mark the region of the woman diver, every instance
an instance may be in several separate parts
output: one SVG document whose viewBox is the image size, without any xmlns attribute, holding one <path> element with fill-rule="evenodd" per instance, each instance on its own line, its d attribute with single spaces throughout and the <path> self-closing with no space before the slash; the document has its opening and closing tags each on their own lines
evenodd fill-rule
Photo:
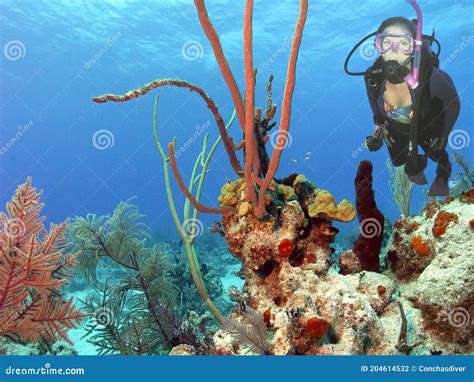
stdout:
<svg viewBox="0 0 474 382">
<path fill-rule="evenodd" d="M 422 186 L 427 183 L 424 173 L 428 158 L 437 163 L 436 176 L 428 192 L 431 197 L 448 195 L 449 189 L 448 184 L 451 173 L 451 165 L 446 148 L 448 137 L 457 119 L 460 109 L 460 102 L 454 85 L 449 75 L 438 68 L 440 48 L 439 42 L 432 36 L 421 35 L 422 19 L 421 11 L 414 0 L 409 0 L 417 12 L 418 20 L 410 21 L 403 17 L 394 17 L 383 21 L 377 31 L 367 36 L 356 45 L 350 53 L 345 62 L 345 72 L 350 75 L 364 75 L 369 102 L 374 115 L 375 131 L 371 136 L 366 138 L 366 146 L 369 151 L 377 151 L 386 143 L 393 165 L 397 167 L 403 165 L 405 172 L 411 181 Z M 375 49 L 380 55 L 371 67 L 364 72 L 352 72 L 347 69 L 348 63 L 353 53 L 364 41 L 375 35 Z M 434 41 L 438 46 L 438 53 L 434 54 L 430 48 Z M 418 145 L 425 151 L 423 155 L 418 154 Z"/>
</svg>

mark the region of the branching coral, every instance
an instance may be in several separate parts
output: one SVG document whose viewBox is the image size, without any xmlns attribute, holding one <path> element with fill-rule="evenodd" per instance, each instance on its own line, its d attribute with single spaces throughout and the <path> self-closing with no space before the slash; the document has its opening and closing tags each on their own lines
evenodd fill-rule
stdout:
<svg viewBox="0 0 474 382">
<path fill-rule="evenodd" d="M 19 186 L 13 198 L 7 205 L 7 213 L 0 212 L 0 335 L 28 342 L 44 341 L 50 343 L 61 339 L 73 344 L 66 335 L 69 329 L 76 328 L 83 317 L 82 313 L 74 307 L 72 299 L 64 302 L 60 289 L 66 284 L 76 264 L 74 254 L 65 254 L 70 245 L 65 238 L 66 223 L 51 225 L 49 233 L 42 224 L 45 217 L 40 215 L 44 205 L 40 200 L 40 194 L 31 184 L 30 177 L 25 184 Z"/>
<path fill-rule="evenodd" d="M 197 289 L 208 308 L 218 322 L 222 323 L 224 318 L 222 314 L 211 299 L 209 297 L 200 269 L 197 253 L 194 245 L 198 232 L 198 211 L 208 212 L 229 211 L 230 209 L 225 207 L 218 209 L 212 209 L 204 207 L 200 204 L 200 199 L 205 178 L 208 171 L 208 167 L 211 159 L 220 142 L 222 135 L 213 145 L 207 154 L 207 142 L 209 137 L 209 133 L 205 134 L 203 148 L 195 162 L 190 181 L 189 187 L 186 187 L 179 174 L 174 155 L 174 142 L 169 144 L 170 157 L 166 157 L 165 153 L 160 143 L 157 131 L 157 119 L 158 97 L 155 98 L 153 130 L 155 143 L 163 162 L 164 177 L 167 196 L 173 220 L 179 235 L 185 244 L 185 249 L 192 277 Z M 176 208 L 171 190 L 169 175 L 168 161 L 171 162 L 171 166 L 180 186 L 184 191 L 187 197 L 184 210 L 183 218 L 183 222 L 180 221 Z M 223 128 L 226 133 L 232 124 L 235 117 L 235 111 L 228 124 Z M 199 165 L 201 168 L 201 173 L 196 175 Z M 193 189 L 196 185 L 196 196 L 193 195 Z M 193 204 L 194 210 L 191 216 L 191 203 Z"/>
<path fill-rule="evenodd" d="M 176 313 L 178 305 L 178 294 L 172 275 L 172 265 L 169 258 L 158 250 L 157 246 L 148 249 L 144 242 L 147 237 L 147 226 L 141 222 L 142 216 L 135 205 L 122 201 L 117 207 L 111 217 L 90 215 L 85 218 L 76 217 L 70 225 L 69 234 L 74 241 L 74 245 L 80 252 L 78 258 L 82 272 L 97 289 L 101 289 L 99 294 L 90 296 L 85 303 L 86 309 L 93 318 L 89 325 L 89 333 L 93 336 L 88 340 L 98 347 L 101 354 L 117 353 L 126 354 L 154 354 L 169 351 L 173 346 L 184 343 L 194 346 L 198 352 L 201 345 L 196 333 L 186 325 L 187 320 Z M 107 260 L 119 265 L 127 270 L 125 276 L 115 282 L 111 287 L 107 287 L 107 281 L 99 283 L 95 274 L 99 263 Z"/>
<path fill-rule="evenodd" d="M 261 158 L 266 158 L 265 145 L 268 141 L 267 128 L 276 111 L 276 107 L 267 104 L 267 113 L 262 124 L 260 109 L 255 110 L 255 83 L 256 71 L 253 66 L 252 30 L 253 0 L 247 0 L 245 8 L 244 23 L 244 67 L 246 88 L 245 93 L 245 108 L 242 96 L 225 56 L 218 36 L 210 20 L 203 0 L 195 0 L 195 4 L 202 27 L 211 44 L 218 64 L 222 74 L 228 86 L 243 133 L 243 142 L 236 146 L 227 133 L 222 119 L 215 104 L 202 89 L 185 81 L 179 80 L 159 80 L 152 82 L 137 90 L 130 91 L 123 95 L 108 94 L 93 98 L 94 102 L 101 103 L 109 101 L 118 102 L 127 101 L 146 94 L 153 89 L 168 85 L 184 87 L 201 95 L 214 116 L 223 142 L 233 168 L 240 178 L 243 174 L 246 184 L 247 200 L 251 202 L 254 215 L 258 218 L 262 218 L 266 212 L 266 204 L 265 196 L 276 173 L 282 151 L 286 144 L 290 119 L 292 96 L 294 92 L 296 64 L 306 18 L 308 5 L 307 0 L 300 0 L 300 12 L 296 26 L 289 60 L 281 112 L 279 131 L 275 147 L 268 165 L 261 166 Z M 225 213 L 229 210 L 207 207 L 200 204 L 186 187 L 179 174 L 178 167 L 174 160 L 174 143 L 169 143 L 168 148 L 173 171 L 177 179 L 179 187 L 198 211 L 216 213 Z M 234 152 L 242 147 L 245 147 L 244 158 L 244 172 Z M 263 132 L 263 137 L 258 135 Z"/>
<path fill-rule="evenodd" d="M 269 344 L 270 334 L 267 329 L 264 317 L 257 311 L 249 307 L 245 307 L 245 312 L 240 320 L 240 321 L 230 318 L 226 318 L 224 322 L 223 329 L 236 339 L 239 344 L 246 349 L 246 351 L 262 355 L 269 354 Z"/>
<path fill-rule="evenodd" d="M 393 197 L 400 211 L 403 216 L 408 217 L 410 212 L 410 204 L 413 184 L 405 173 L 403 166 L 395 167 L 392 166 L 391 162 L 387 159 L 387 167 L 389 171 L 391 179 L 390 183 L 390 187 L 392 192 Z"/>
<path fill-rule="evenodd" d="M 470 169 L 470 167 L 467 161 L 459 151 L 453 150 L 456 163 L 463 169 L 463 172 L 456 175 L 455 178 L 455 183 L 450 191 L 450 195 L 454 196 L 458 196 L 464 192 L 470 190 L 474 183 L 474 171 Z"/>
</svg>

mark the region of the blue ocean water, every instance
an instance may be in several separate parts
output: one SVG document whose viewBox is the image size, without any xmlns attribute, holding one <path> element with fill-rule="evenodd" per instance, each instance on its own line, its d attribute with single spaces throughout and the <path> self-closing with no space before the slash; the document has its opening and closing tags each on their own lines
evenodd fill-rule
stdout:
<svg viewBox="0 0 474 382">
<path fill-rule="evenodd" d="M 0 205 L 5 205 L 19 184 L 31 176 L 36 187 L 43 189 L 47 221 L 56 223 L 77 215 L 111 213 L 119 201 L 134 197 L 152 230 L 166 236 L 174 236 L 175 232 L 165 193 L 162 162 L 153 142 L 152 131 L 154 95 L 159 93 L 158 129 L 163 146 L 176 136 L 178 147 L 192 137 L 197 129 L 211 133 L 211 142 L 219 136 L 212 116 L 198 96 L 182 89 L 162 88 L 138 99 L 124 103 L 94 104 L 90 98 L 107 93 L 124 93 L 159 78 L 183 79 L 205 89 L 217 104 L 225 120 L 229 120 L 233 110 L 231 98 L 217 65 L 210 45 L 201 28 L 193 2 L 189 0 L 126 1 L 122 0 L 87 1 L 1 0 L 0 10 L 0 119 Z M 374 186 L 378 207 L 393 221 L 401 215 L 390 191 L 386 147 L 373 154 L 362 148 L 365 137 L 373 132 L 372 118 L 362 78 L 349 77 L 344 73 L 343 64 L 348 51 L 364 36 L 375 30 L 383 19 L 394 16 L 416 17 L 413 8 L 405 1 L 332 1 L 311 1 L 299 56 L 290 130 L 290 143 L 283 153 L 278 173 L 280 177 L 296 172 L 303 173 L 319 187 L 330 190 L 337 200 L 346 198 L 354 202 L 354 177 L 359 160 L 368 159 L 374 163 Z M 424 33 L 434 30 L 442 45 L 441 62 L 454 81 L 461 99 L 462 109 L 455 127 L 471 133 L 474 110 L 473 99 L 473 2 L 469 0 L 419 1 L 424 17 Z M 298 11 L 298 0 L 278 1 L 256 0 L 254 10 L 254 65 L 258 68 L 256 104 L 265 107 L 265 85 L 269 75 L 274 74 L 273 91 L 274 101 L 280 109 L 291 40 Z M 207 2 L 208 12 L 220 37 L 226 56 L 243 94 L 243 1 L 212 0 Z M 234 175 L 222 145 L 212 160 L 202 199 L 205 205 L 217 206 L 217 197 L 223 184 Z M 184 179 L 189 179 L 194 161 L 203 146 L 199 138 L 177 160 Z M 375 53 L 367 46 L 353 57 L 350 68 L 364 70 L 376 58 Z M 422 187 L 416 187 L 412 203 L 412 213 L 418 212 L 424 201 Z M 174 195 L 180 212 L 185 199 L 172 179 Z M 241 140 L 240 126 L 235 122 L 230 131 L 236 142 Z M 199 215 L 206 225 L 218 219 L 217 215 Z M 472 143 L 462 151 L 466 158 L 473 160 Z M 430 162 L 427 172 L 428 183 L 434 178 L 434 165 Z M 461 170 L 455 165 L 453 174 Z M 349 229 L 349 223 L 339 227 Z"/>
</svg>

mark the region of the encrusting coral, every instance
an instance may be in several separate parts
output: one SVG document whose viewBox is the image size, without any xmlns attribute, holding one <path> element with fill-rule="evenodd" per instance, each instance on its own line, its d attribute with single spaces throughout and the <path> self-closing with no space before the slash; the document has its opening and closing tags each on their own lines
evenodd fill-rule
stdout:
<svg viewBox="0 0 474 382">
<path fill-rule="evenodd" d="M 66 301 L 62 298 L 61 289 L 73 275 L 76 255 L 65 253 L 70 245 L 64 235 L 67 225 L 63 223 L 58 225 L 51 224 L 49 231 L 42 225 L 45 217 L 40 215 L 44 205 L 40 199 L 41 194 L 31 185 L 31 177 L 26 182 L 18 187 L 16 193 L 6 207 L 7 213 L 0 212 L 0 335 L 14 340 L 32 343 L 41 340 L 49 344 L 59 340 L 64 340 L 72 344 L 67 335 L 69 329 L 76 328 L 84 316 L 73 304 L 73 298 Z"/>
<path fill-rule="evenodd" d="M 437 238 L 445 234 L 447 227 L 451 222 L 456 223 L 458 222 L 459 218 L 456 214 L 444 211 L 441 211 L 436 215 L 432 230 L 433 234 L 434 237 Z"/>
</svg>

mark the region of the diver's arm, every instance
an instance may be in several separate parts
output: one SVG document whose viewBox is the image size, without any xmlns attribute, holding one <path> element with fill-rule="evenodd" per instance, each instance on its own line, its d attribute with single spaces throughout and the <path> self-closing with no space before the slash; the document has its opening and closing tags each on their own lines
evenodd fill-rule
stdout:
<svg viewBox="0 0 474 382">
<path fill-rule="evenodd" d="M 372 93 L 373 89 L 369 85 L 369 78 L 367 75 L 364 77 L 365 81 L 368 100 L 373 114 L 374 131 L 371 136 L 367 136 L 365 140 L 365 145 L 369 151 L 376 151 L 380 149 L 383 144 L 382 134 L 380 134 L 380 126 L 381 122 L 379 119 L 380 113 L 378 113 L 376 102 L 377 102 L 373 94 Z M 368 72 L 371 71 L 372 67 L 368 68 Z"/>
<path fill-rule="evenodd" d="M 446 72 L 438 69 L 434 69 L 430 84 L 431 95 L 432 99 L 436 97 L 441 100 L 444 107 L 445 116 L 444 117 L 443 136 L 441 136 L 439 142 L 436 143 L 436 149 L 444 149 L 448 140 L 448 136 L 452 129 L 458 117 L 460 110 L 460 103 L 457 91 L 451 78 Z"/>
<path fill-rule="evenodd" d="M 378 124 L 379 126 L 380 122 L 377 117 L 378 115 L 376 101 L 376 99 L 372 98 L 374 96 L 371 94 L 373 90 L 369 84 L 369 78 L 370 77 L 366 76 L 364 78 L 366 87 L 367 97 L 370 106 L 373 114 L 373 120 L 375 128 Z M 372 65 L 367 71 L 370 72 L 372 69 Z"/>
</svg>

